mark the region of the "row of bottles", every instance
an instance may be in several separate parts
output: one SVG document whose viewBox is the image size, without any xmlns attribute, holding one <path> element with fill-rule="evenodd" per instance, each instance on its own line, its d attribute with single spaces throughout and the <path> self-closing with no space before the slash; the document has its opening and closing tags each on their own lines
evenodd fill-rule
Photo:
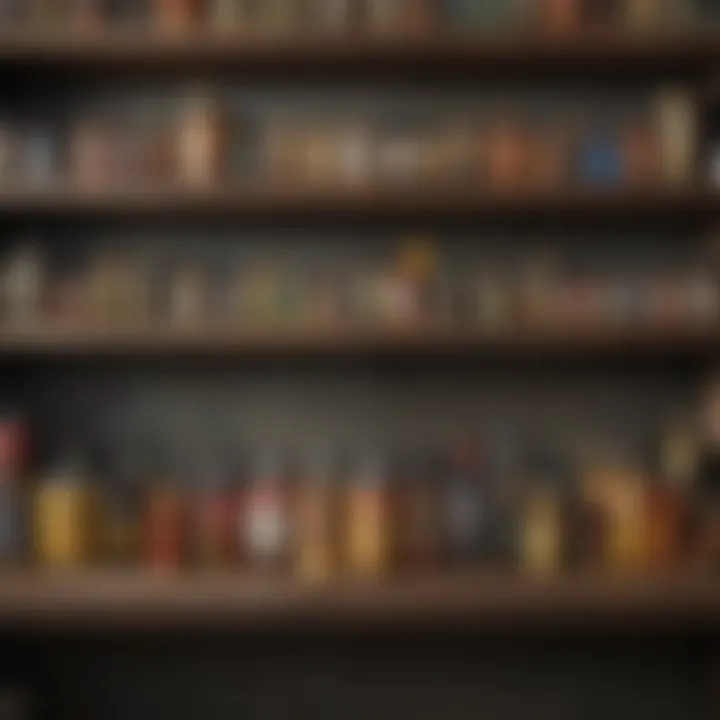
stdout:
<svg viewBox="0 0 720 720">
<path fill-rule="evenodd" d="M 260 180 L 284 187 L 354 187 L 449 182 L 501 189 L 529 187 L 556 188 L 576 184 L 611 186 L 688 183 L 695 179 L 697 160 L 697 117 L 692 95 L 682 87 L 665 87 L 651 106 L 628 118 L 603 120 L 591 113 L 540 118 L 525 110 L 503 110 L 483 119 L 466 110 L 464 117 L 450 116 L 419 124 L 403 110 L 400 119 L 374 118 L 362 111 L 305 117 L 279 113 L 267 118 L 236 117 L 211 87 L 194 89 L 171 114 L 141 108 L 113 113 L 111 117 L 78 117 L 62 130 L 47 122 L 0 121 L 0 186 L 45 187 L 61 181 L 92 190 L 145 183 L 200 188 L 231 181 Z"/>
<path fill-rule="evenodd" d="M 358 326 L 412 324 L 519 332 L 527 328 L 565 328 L 602 329 L 607 327 L 672 328 L 687 324 L 697 327 L 714 327 L 720 317 L 720 290 L 712 259 L 704 254 L 692 263 L 627 271 L 577 269 L 551 251 L 534 251 L 510 268 L 479 261 L 453 268 L 434 239 L 417 236 L 402 240 L 392 258 L 357 264 L 351 270 L 342 264 L 318 263 L 320 267 L 269 259 L 237 265 L 226 261 L 221 271 L 190 261 L 169 262 L 148 252 L 100 255 L 70 272 L 52 271 L 40 245 L 27 240 L 14 249 L 0 265 L 0 317 L 10 327 L 66 322 L 113 328 L 153 325 L 175 327 L 311 326 L 353 323 Z"/>
<path fill-rule="evenodd" d="M 362 30 L 379 33 L 415 33 L 440 28 L 489 31 L 532 28 L 552 32 L 571 32 L 591 28 L 614 26 L 641 31 L 675 27 L 697 19 L 692 0 L 513 0 L 335 0 L 146 0 L 122 4 L 109 0 L 4 0 L 1 6 L 0 22 L 14 29 L 51 30 L 75 29 L 89 31 L 130 23 L 151 26 L 165 32 L 186 33 L 209 28 L 219 32 L 274 33 L 338 32 Z"/>
<path fill-rule="evenodd" d="M 136 445 L 121 454 L 92 462 L 84 451 L 69 452 L 69 457 L 35 474 L 35 482 L 25 483 L 20 469 L 26 446 L 21 422 L 8 420 L 0 424 L 0 549 L 6 560 L 32 559 L 47 568 L 83 568 L 100 564 L 141 565 L 161 571 L 192 567 L 294 572 L 302 579 L 321 582 L 337 575 L 379 576 L 392 572 L 501 567 L 542 574 L 589 567 L 610 572 L 670 571 L 693 565 L 708 569 L 720 567 L 720 381 L 708 386 L 702 434 L 691 421 L 671 424 L 650 461 L 642 462 L 641 456 L 610 451 L 564 453 L 551 443 L 483 443 L 466 436 L 440 451 L 384 452 L 373 449 L 347 455 L 326 449 L 304 451 L 294 462 L 290 454 L 271 449 L 252 452 L 248 461 L 238 459 L 237 452 L 140 454 Z M 23 551 L 22 537 L 31 541 Z"/>
</svg>

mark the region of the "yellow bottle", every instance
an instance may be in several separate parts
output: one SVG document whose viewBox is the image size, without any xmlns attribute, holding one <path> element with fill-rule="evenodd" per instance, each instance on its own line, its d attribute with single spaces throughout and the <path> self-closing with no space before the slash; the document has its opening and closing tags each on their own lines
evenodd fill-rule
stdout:
<svg viewBox="0 0 720 720">
<path fill-rule="evenodd" d="M 35 550 L 38 561 L 47 567 L 66 568 L 78 568 L 90 561 L 91 553 L 93 527 L 95 523 L 95 504 L 92 494 L 82 474 L 68 468 L 51 475 L 36 491 L 34 507 L 34 532 Z"/>
<path fill-rule="evenodd" d="M 388 500 L 384 480 L 384 471 L 379 465 L 370 464 L 361 469 L 352 481 L 347 493 L 347 507 L 346 544 L 348 569 L 352 574 L 365 577 L 377 577 L 384 573 L 389 563 L 389 555 L 390 549 Z"/>
</svg>

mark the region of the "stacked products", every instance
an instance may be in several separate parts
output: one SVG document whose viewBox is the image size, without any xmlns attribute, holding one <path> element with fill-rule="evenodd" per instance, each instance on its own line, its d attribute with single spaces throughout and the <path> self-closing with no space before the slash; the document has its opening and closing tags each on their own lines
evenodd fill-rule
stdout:
<svg viewBox="0 0 720 720">
<path fill-rule="evenodd" d="M 411 237 L 401 242 L 393 256 L 357 264 L 284 262 L 272 257 L 235 266 L 225 261 L 221 273 L 208 262 L 153 257 L 149 252 L 104 253 L 70 270 L 52 270 L 41 246 L 29 241 L 20 244 L 0 263 L 0 319 L 7 330 L 69 326 L 116 330 L 152 328 L 241 330 L 255 328 L 395 328 L 460 329 L 488 333 L 562 329 L 590 331 L 617 328 L 645 329 L 690 327 L 716 329 L 720 315 L 720 287 L 712 265 L 705 257 L 679 265 L 619 271 L 608 268 L 582 269 L 547 251 L 537 251 L 511 264 L 465 261 L 461 269 L 441 255 L 438 245 L 431 238 Z"/>
<path fill-rule="evenodd" d="M 468 435 L 431 451 L 432 444 L 388 451 L 370 448 L 344 453 L 325 445 L 297 456 L 278 448 L 258 448 L 242 454 L 234 443 L 217 450 L 138 445 L 97 453 L 65 444 L 56 460 L 30 474 L 23 422 L 8 416 L 0 425 L 2 489 L 14 488 L 15 495 L 2 495 L 2 522 L 29 528 L 27 546 L 17 542 L 23 533 L 1 534 L 1 551 L 6 560 L 32 560 L 48 568 L 84 568 L 101 565 L 142 565 L 161 572 L 185 568 L 241 568 L 258 572 L 276 571 L 296 574 L 300 579 L 319 583 L 338 576 L 378 577 L 395 572 L 432 572 L 456 568 L 506 568 L 539 575 L 589 567 L 608 572 L 671 572 L 692 566 L 720 569 L 720 381 L 709 384 L 699 421 L 676 418 L 663 430 L 652 456 L 605 450 L 560 451 L 557 443 L 484 443 Z"/>
<path fill-rule="evenodd" d="M 480 117 L 468 109 L 460 119 L 451 116 L 422 122 L 365 116 L 361 113 L 306 116 L 279 113 L 259 120 L 237 119 L 215 90 L 204 88 L 187 93 L 168 118 L 140 107 L 106 116 L 77 118 L 63 134 L 45 125 L 0 120 L 0 187 L 45 188 L 65 182 L 81 191 L 152 186 L 204 189 L 245 184 L 251 188 L 260 183 L 274 187 L 311 189 L 415 187 L 439 184 L 504 192 L 526 188 L 558 191 L 576 185 L 611 187 L 690 184 L 696 171 L 697 122 L 692 96 L 682 88 L 665 88 L 643 113 L 620 120 L 598 121 L 599 114 L 580 117 L 533 118 L 528 111 L 509 110 Z"/>
</svg>

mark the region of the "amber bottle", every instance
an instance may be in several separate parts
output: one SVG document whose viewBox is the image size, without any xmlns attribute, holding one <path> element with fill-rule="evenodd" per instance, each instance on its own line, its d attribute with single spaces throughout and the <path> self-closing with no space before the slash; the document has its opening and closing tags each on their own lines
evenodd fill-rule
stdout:
<svg viewBox="0 0 720 720">
<path fill-rule="evenodd" d="M 294 510 L 295 514 L 295 569 L 297 577 L 302 581 L 310 583 L 322 583 L 328 581 L 337 572 L 339 559 L 337 555 L 339 498 L 338 491 L 338 470 L 329 454 L 323 454 L 312 458 L 307 462 L 295 492 Z"/>
</svg>

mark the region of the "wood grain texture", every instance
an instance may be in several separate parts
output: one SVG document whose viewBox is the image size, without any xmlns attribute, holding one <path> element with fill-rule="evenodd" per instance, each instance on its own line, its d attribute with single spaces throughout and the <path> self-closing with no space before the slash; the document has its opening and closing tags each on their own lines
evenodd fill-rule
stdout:
<svg viewBox="0 0 720 720">
<path fill-rule="evenodd" d="M 89 574 L 62 574 L 22 572 L 0 576 L 0 623 L 48 626 L 72 624 L 82 627 L 145 624 L 156 626 L 246 624 L 340 623 L 346 625 L 372 623 L 414 627 L 417 622 L 478 622 L 493 625 L 572 625 L 592 623 L 671 624 L 701 623 L 716 631 L 720 625 L 720 580 L 700 576 L 612 577 L 591 576 L 534 578 L 503 575 L 461 575 L 360 582 L 345 580 L 322 587 L 306 586 L 289 579 L 244 576 L 238 573 L 172 575 L 152 574 L 141 571 L 97 572 Z"/>
</svg>

